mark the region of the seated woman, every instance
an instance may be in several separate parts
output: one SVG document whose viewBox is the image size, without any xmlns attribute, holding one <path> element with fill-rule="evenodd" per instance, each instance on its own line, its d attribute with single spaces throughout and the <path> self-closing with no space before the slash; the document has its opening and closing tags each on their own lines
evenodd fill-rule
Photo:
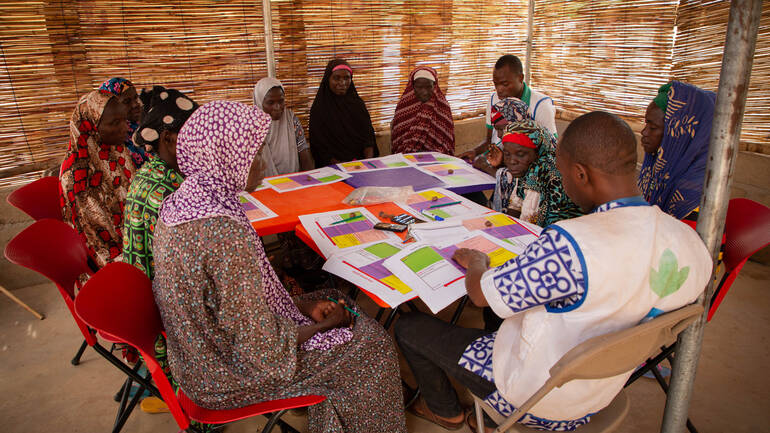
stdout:
<svg viewBox="0 0 770 433">
<path fill-rule="evenodd" d="M 154 276 L 153 255 L 152 248 L 153 234 L 161 204 L 164 198 L 178 189 L 183 180 L 183 176 L 179 171 L 176 155 L 177 136 L 182 126 L 199 105 L 179 91 L 155 85 L 151 91 L 142 93 L 147 113 L 135 133 L 134 142 L 138 145 L 152 149 L 148 154 L 148 160 L 135 174 L 128 191 L 125 202 L 123 249 L 123 261 L 136 266 L 144 271 L 151 280 Z"/>
<path fill-rule="evenodd" d="M 506 98 L 497 103 L 492 118 L 493 126 L 498 129 L 502 140 L 503 150 L 493 145 L 486 160 L 478 157 L 474 166 L 496 176 L 496 184 L 492 207 L 495 211 L 504 212 L 544 227 L 558 221 L 579 216 L 583 214 L 579 209 L 565 194 L 561 183 L 561 177 L 555 166 L 556 141 L 552 134 L 533 120 L 527 112 L 526 104 L 515 98 Z"/>
<path fill-rule="evenodd" d="M 407 86 L 396 107 L 394 117 L 391 123 L 391 153 L 405 153 L 427 151 L 433 151 L 453 155 L 455 149 L 454 126 L 450 107 L 439 86 L 437 73 L 432 67 L 418 67 L 410 74 Z"/>
<path fill-rule="evenodd" d="M 104 82 L 99 88 L 100 92 L 112 94 L 119 98 L 119 101 L 127 108 L 128 130 L 125 140 L 125 146 L 129 149 L 133 162 L 137 169 L 148 159 L 146 150 L 141 146 L 136 146 L 133 141 L 133 135 L 138 126 L 142 116 L 142 106 L 136 89 L 132 82 L 126 79 L 118 77 L 114 77 Z"/>
<path fill-rule="evenodd" d="M 715 93 L 688 84 L 673 81 L 660 88 L 659 93 L 649 105 L 645 115 L 645 127 L 642 132 L 641 142 L 645 155 L 639 175 L 639 186 L 645 198 L 650 204 L 658 206 L 665 212 L 679 219 L 696 219 L 699 204 L 703 187 L 715 101 Z"/>
<path fill-rule="evenodd" d="M 272 122 L 262 150 L 266 165 L 265 177 L 314 169 L 314 162 L 308 146 L 300 120 L 285 104 L 285 92 L 282 83 L 277 79 L 270 77 L 265 77 L 254 86 L 254 105 L 260 108 L 272 117 Z"/>
<path fill-rule="evenodd" d="M 310 148 L 317 167 L 359 159 L 379 156 L 370 116 L 364 102 L 358 94 L 352 79 L 353 70 L 346 61 L 341 59 L 334 59 L 328 63 L 316 96 L 311 107 L 309 124 Z"/>
<path fill-rule="evenodd" d="M 92 91 L 81 98 L 70 119 L 70 142 L 60 169 L 60 196 L 64 221 L 72 226 L 85 240 L 93 264 L 99 269 L 108 263 L 120 260 L 123 245 L 122 236 L 124 202 L 135 168 L 124 142 L 127 132 L 127 109 L 113 94 Z"/>
<path fill-rule="evenodd" d="M 185 180 L 180 188 L 163 202 L 154 241 L 155 273 L 153 289 L 167 335 L 170 368 L 178 384 L 195 403 L 210 409 L 233 409 L 266 400 L 310 394 L 326 395 L 327 400 L 308 409 L 308 429 L 312 432 L 406 432 L 397 358 L 392 340 L 379 324 L 362 314 L 351 325 L 351 316 L 329 296 L 357 310 L 357 306 L 335 291 L 321 291 L 291 299 L 268 263 L 262 244 L 237 200 L 238 191 L 252 190 L 260 183 L 265 166 L 258 152 L 269 129 L 270 117 L 257 108 L 234 102 L 214 101 L 199 108 L 184 125 L 178 137 L 177 151 L 178 163 Z"/>
</svg>

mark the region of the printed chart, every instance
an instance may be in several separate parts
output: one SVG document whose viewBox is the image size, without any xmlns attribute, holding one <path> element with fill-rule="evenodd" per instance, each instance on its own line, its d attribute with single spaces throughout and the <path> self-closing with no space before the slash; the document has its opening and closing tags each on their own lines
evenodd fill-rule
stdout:
<svg viewBox="0 0 770 433">
<path fill-rule="evenodd" d="M 385 267 L 393 272 L 401 281 L 414 290 L 434 314 L 440 311 L 462 296 L 466 294 L 464 278 L 466 270 L 452 260 L 452 256 L 458 248 L 471 248 L 481 251 L 490 257 L 490 267 L 497 267 L 518 256 L 508 244 L 480 231 L 474 231 L 443 244 L 431 245 L 425 242 L 419 242 L 409 245 L 400 252 L 385 261 Z"/>
<path fill-rule="evenodd" d="M 348 173 L 356 173 L 393 168 L 406 167 L 412 165 L 404 158 L 403 154 L 394 154 L 387 156 L 341 163 L 337 165 L 341 171 Z"/>
<path fill-rule="evenodd" d="M 537 238 L 542 230 L 539 226 L 527 223 L 505 214 L 495 212 L 481 216 L 477 216 L 465 219 L 454 219 L 450 221 L 436 222 L 414 225 L 411 230 L 412 235 L 417 241 L 439 242 L 450 237 L 470 232 L 475 230 L 479 230 L 495 238 L 506 242 L 512 246 L 515 253 L 520 254 L 525 250 L 527 246 Z"/>
<path fill-rule="evenodd" d="M 494 184 L 495 178 L 485 173 L 475 169 L 471 166 L 463 162 L 459 163 L 448 163 L 419 166 L 419 170 L 436 177 L 443 181 L 449 187 L 462 187 L 466 186 Z"/>
<path fill-rule="evenodd" d="M 278 215 L 258 200 L 249 194 L 244 192 L 238 195 L 239 201 L 245 212 L 250 222 L 254 222 L 277 217 Z"/>
<path fill-rule="evenodd" d="M 419 152 L 404 154 L 405 159 L 412 163 L 420 165 L 428 164 L 447 163 L 459 163 L 464 164 L 465 162 L 461 159 L 453 156 L 447 155 L 437 152 Z"/>
<path fill-rule="evenodd" d="M 383 265 L 385 260 L 401 251 L 403 247 L 400 243 L 390 242 L 380 242 L 335 254 L 324 264 L 323 270 L 327 271 L 347 280 L 373 294 L 393 308 L 415 297 L 416 293 Z"/>
<path fill-rule="evenodd" d="M 334 254 L 348 248 L 380 241 L 390 240 L 396 242 L 402 241 L 395 233 L 387 231 L 377 230 L 372 227 L 380 221 L 364 207 L 298 216 L 300 221 L 325 257 L 330 257 Z"/>
<path fill-rule="evenodd" d="M 263 179 L 263 184 L 269 185 L 270 187 L 279 192 L 286 192 L 311 187 L 332 183 L 344 180 L 351 176 L 330 167 L 324 167 L 319 169 L 267 178 Z"/>
<path fill-rule="evenodd" d="M 490 211 L 489 209 L 481 206 L 456 194 L 441 188 L 435 188 L 409 195 L 405 203 L 399 203 L 401 207 L 411 212 L 417 217 L 421 216 L 428 220 L 439 221 L 457 217 L 466 216 L 481 215 Z"/>
</svg>

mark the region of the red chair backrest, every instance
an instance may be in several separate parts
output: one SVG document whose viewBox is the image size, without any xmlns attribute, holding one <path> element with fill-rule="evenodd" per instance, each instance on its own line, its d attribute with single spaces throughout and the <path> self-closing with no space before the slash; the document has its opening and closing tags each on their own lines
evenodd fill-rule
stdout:
<svg viewBox="0 0 770 433">
<path fill-rule="evenodd" d="M 120 262 L 114 262 L 107 265 L 96 273 L 88 280 L 75 299 L 75 310 L 82 320 L 99 331 L 108 333 L 128 343 L 140 351 L 158 389 L 180 427 L 184 430 L 191 424 L 189 418 L 183 411 L 169 382 L 154 356 L 154 347 L 156 338 L 163 330 L 161 318 L 154 299 L 151 282 L 144 272 L 129 264 Z"/>
<path fill-rule="evenodd" d="M 759 250 L 770 244 L 770 209 L 754 201 L 743 198 L 736 198 L 729 201 L 725 224 L 725 240 L 722 259 L 725 267 L 725 273 L 712 299 L 707 319 L 710 321 L 742 268 L 750 257 Z"/>
<path fill-rule="evenodd" d="M 47 176 L 39 179 L 17 189 L 7 196 L 7 202 L 26 213 L 36 221 L 47 218 L 59 220 L 63 220 L 61 203 L 59 192 L 59 179 L 54 176 Z"/>
<path fill-rule="evenodd" d="M 22 231 L 7 244 L 4 252 L 6 257 L 10 262 L 28 268 L 41 274 L 55 283 L 89 345 L 93 345 L 96 341 L 94 337 L 83 322 L 75 315 L 74 306 L 75 290 L 80 274 L 92 274 L 87 262 L 88 255 L 86 246 L 83 240 L 76 231 L 64 222 L 51 219 L 43 219 L 34 223 Z"/>
</svg>

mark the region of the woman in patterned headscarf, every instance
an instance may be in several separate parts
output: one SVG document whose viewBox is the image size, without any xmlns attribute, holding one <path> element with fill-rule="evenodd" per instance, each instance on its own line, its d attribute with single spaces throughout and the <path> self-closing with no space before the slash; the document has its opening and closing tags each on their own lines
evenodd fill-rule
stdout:
<svg viewBox="0 0 770 433">
<path fill-rule="evenodd" d="M 92 91 L 81 98 L 70 119 L 70 141 L 60 172 L 60 197 L 64 221 L 74 227 L 86 242 L 90 257 L 98 268 L 120 259 L 122 248 L 122 235 L 124 200 L 135 169 L 128 150 L 124 145 L 127 125 L 126 118 L 126 108 L 113 95 Z"/>
<path fill-rule="evenodd" d="M 499 166 L 504 163 L 505 167 L 498 170 L 493 209 L 506 212 L 517 197 L 521 201 L 521 218 L 544 227 L 558 221 L 582 215 L 580 209 L 567 196 L 562 187 L 561 176 L 556 168 L 555 161 L 556 140 L 550 132 L 539 125 L 532 118 L 508 123 L 505 127 L 502 137 L 503 149 L 490 152 L 490 165 Z"/>
<path fill-rule="evenodd" d="M 135 87 L 132 82 L 126 79 L 118 77 L 107 79 L 99 88 L 99 92 L 115 95 L 119 100 L 127 109 L 128 130 L 124 145 L 129 149 L 134 164 L 138 170 L 148 158 L 146 150 L 141 146 L 135 145 L 133 141 L 133 135 L 138 126 L 142 116 L 142 106 Z"/>
<path fill-rule="evenodd" d="M 437 72 L 431 67 L 418 67 L 410 74 L 407 86 L 396 107 L 394 117 L 391 123 L 391 147 L 392 153 L 405 153 L 427 151 L 433 151 L 453 155 L 455 147 L 454 134 L 454 125 L 450 107 L 439 86 Z"/>
<path fill-rule="evenodd" d="M 707 160 L 712 121 L 714 115 L 715 93 L 675 80 L 661 87 L 657 96 L 648 106 L 645 117 L 646 125 L 642 132 L 642 146 L 646 152 L 639 176 L 639 186 L 645 198 L 650 204 L 659 206 L 663 211 L 679 219 L 696 219 L 691 214 L 697 210 L 700 202 Z"/>
<path fill-rule="evenodd" d="M 233 409 L 266 400 L 310 394 L 326 395 L 327 400 L 308 409 L 310 432 L 406 431 L 397 358 L 391 338 L 378 323 L 362 314 L 349 326 L 351 317 L 339 304 L 326 300 L 332 296 L 354 309 L 358 308 L 337 291 L 321 291 L 291 299 L 268 262 L 262 245 L 237 199 L 239 191 L 254 189 L 261 180 L 264 164 L 259 151 L 270 127 L 270 117 L 260 109 L 235 102 L 215 101 L 200 107 L 184 125 L 178 137 L 177 156 L 185 181 L 162 205 L 154 242 L 155 272 L 153 288 L 166 332 L 171 370 L 179 385 L 194 402 L 209 409 Z"/>
</svg>

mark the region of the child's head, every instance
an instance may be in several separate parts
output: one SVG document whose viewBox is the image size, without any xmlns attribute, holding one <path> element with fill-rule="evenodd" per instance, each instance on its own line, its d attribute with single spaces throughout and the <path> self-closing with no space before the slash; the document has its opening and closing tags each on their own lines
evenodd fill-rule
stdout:
<svg viewBox="0 0 770 433">
<path fill-rule="evenodd" d="M 513 55 L 504 55 L 497 60 L 493 72 L 493 80 L 498 97 L 500 99 L 512 97 L 520 97 L 523 91 L 523 83 L 524 77 L 522 64 L 519 58 Z"/>
<path fill-rule="evenodd" d="M 636 137 L 628 124 L 617 116 L 606 112 L 596 111 L 581 116 L 571 122 L 563 134 L 557 147 L 556 165 L 562 176 L 563 187 L 569 198 L 577 204 L 584 212 L 588 212 L 604 202 L 624 196 L 629 191 L 636 190 Z"/>
</svg>

